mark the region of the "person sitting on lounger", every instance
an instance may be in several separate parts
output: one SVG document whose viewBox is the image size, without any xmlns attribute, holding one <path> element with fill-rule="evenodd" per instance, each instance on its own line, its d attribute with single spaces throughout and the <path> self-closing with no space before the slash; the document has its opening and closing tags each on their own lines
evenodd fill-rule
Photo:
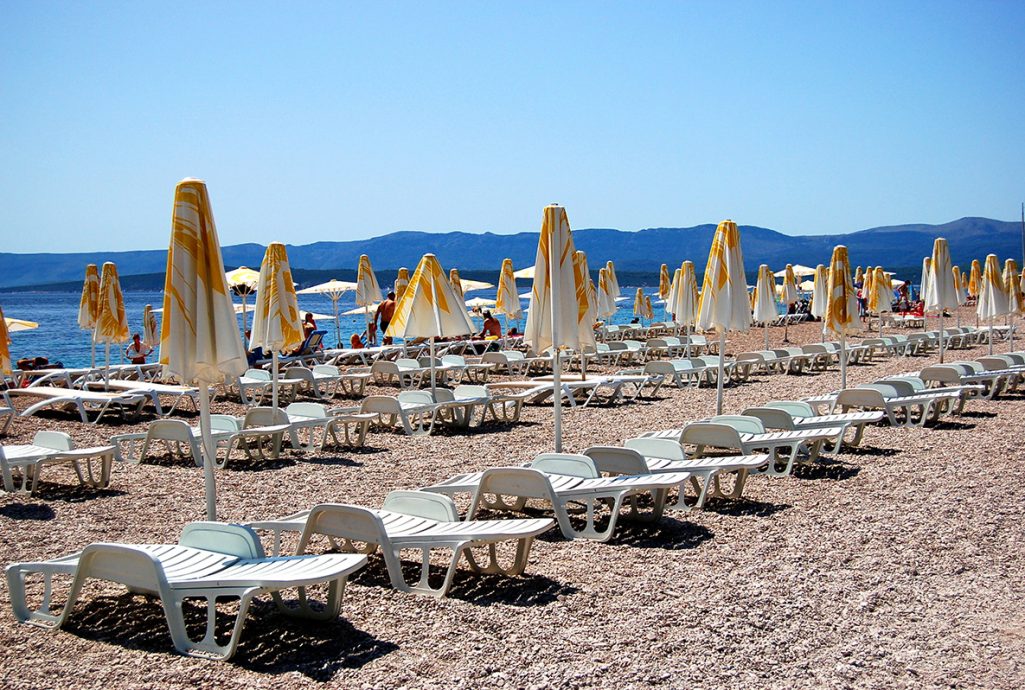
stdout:
<svg viewBox="0 0 1025 690">
<path fill-rule="evenodd" d="M 350 349 L 363 349 L 364 345 L 362 340 L 359 334 L 353 333 L 350 338 Z"/>
<path fill-rule="evenodd" d="M 484 311 L 484 317 L 483 328 L 478 337 L 486 338 L 489 337 L 500 338 L 502 334 L 501 325 L 497 318 L 494 317 L 490 311 Z"/>
</svg>

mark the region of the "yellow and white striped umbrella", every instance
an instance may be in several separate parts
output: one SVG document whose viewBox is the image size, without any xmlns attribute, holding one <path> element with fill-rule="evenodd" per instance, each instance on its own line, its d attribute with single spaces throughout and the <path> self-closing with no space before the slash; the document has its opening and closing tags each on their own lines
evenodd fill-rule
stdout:
<svg viewBox="0 0 1025 690">
<path fill-rule="evenodd" d="M 864 298 L 868 300 L 874 287 L 874 270 L 872 267 L 868 267 L 865 273 L 862 291 Z"/>
<path fill-rule="evenodd" d="M 775 298 L 775 280 L 771 270 L 767 264 L 760 264 L 753 296 L 753 320 L 768 325 L 777 317 Z"/>
<path fill-rule="evenodd" d="M 609 294 L 611 294 L 614 299 L 623 295 L 616 275 L 613 261 L 609 260 L 606 264 L 607 276 L 609 288 Z"/>
<path fill-rule="evenodd" d="M 550 347 L 580 349 L 586 345 L 594 346 L 593 331 L 589 328 L 582 328 L 581 323 L 587 313 L 586 292 L 577 290 L 573 257 L 575 249 L 566 211 L 562 206 L 545 206 L 543 221 L 535 265 L 536 269 L 531 295 L 530 309 L 524 332 L 524 342 L 532 346 L 536 352 L 542 352 Z M 557 293 L 553 295 L 553 287 L 557 288 Z"/>
<path fill-rule="evenodd" d="M 892 312 L 892 291 L 890 287 L 889 279 L 881 266 L 877 266 L 873 271 L 873 275 L 871 283 L 871 289 L 868 295 L 868 310 L 878 314 Z"/>
<path fill-rule="evenodd" d="M 783 304 L 790 305 L 796 303 L 800 298 L 796 275 L 792 264 L 786 264 L 781 301 Z"/>
<path fill-rule="evenodd" d="M 94 330 L 99 310 L 99 295 L 100 277 L 98 267 L 94 264 L 88 264 L 86 268 L 85 277 L 82 290 L 77 320 L 81 329 L 90 331 Z"/>
<path fill-rule="evenodd" d="M 746 332 L 750 325 L 752 313 L 748 298 L 739 231 L 735 222 L 730 219 L 720 222 L 715 233 L 707 262 L 699 303 L 696 325 L 703 330 L 715 329 L 719 335 L 719 360 L 717 380 L 716 413 L 721 415 L 722 409 L 726 331 L 735 330 Z"/>
<path fill-rule="evenodd" d="M 672 310 L 677 297 L 682 279 L 682 268 L 675 268 L 672 280 L 670 284 L 670 289 L 668 294 L 665 298 L 665 308 L 671 315 L 673 312 Z"/>
<path fill-rule="evenodd" d="M 1018 271 L 1017 265 L 1014 259 L 1008 258 L 1005 262 L 1005 266 L 1003 276 L 1003 280 L 1007 290 L 1009 298 L 1008 313 L 1012 315 L 1020 315 L 1025 314 L 1025 296 L 1022 292 L 1021 276 Z"/>
<path fill-rule="evenodd" d="M 359 259 L 357 275 L 356 299 L 355 300 L 357 305 L 365 307 L 382 301 L 383 297 L 378 282 L 371 265 L 369 257 L 364 253 Z"/>
<path fill-rule="evenodd" d="M 828 307 L 825 326 L 831 332 L 839 336 L 851 333 L 858 318 L 856 295 L 851 278 L 847 248 L 842 245 L 837 245 L 834 250 L 830 266 L 827 290 L 828 298 Z"/>
<path fill-rule="evenodd" d="M 593 291 L 593 282 L 590 277 L 588 264 L 585 252 L 578 250 L 573 254 L 574 274 L 574 282 L 577 292 L 577 299 L 578 311 L 583 304 L 586 311 L 578 316 L 578 327 L 580 331 L 580 340 L 586 342 L 589 337 L 592 341 L 594 324 L 597 320 L 597 298 L 596 291 Z"/>
<path fill-rule="evenodd" d="M 614 297 L 611 293 L 611 288 L 609 283 L 608 272 L 606 267 L 599 268 L 599 280 L 597 288 L 598 317 L 602 319 L 607 319 L 615 314 L 618 308 Z"/>
<path fill-rule="evenodd" d="M 143 319 L 143 340 L 151 347 L 156 347 L 159 343 L 159 333 L 156 316 L 153 311 L 152 305 L 148 304 L 144 306 Z"/>
<path fill-rule="evenodd" d="M 649 295 L 645 295 L 645 310 L 644 317 L 650 320 L 654 318 L 654 314 L 653 307 L 651 299 Z"/>
<path fill-rule="evenodd" d="M 934 240 L 934 246 L 929 268 L 930 288 L 928 292 L 925 307 L 928 310 L 941 312 L 945 309 L 956 309 L 958 305 L 956 290 L 952 280 L 952 272 L 953 268 L 947 240 L 941 237 Z"/>
<path fill-rule="evenodd" d="M 103 266 L 101 276 L 99 294 L 99 304 L 96 323 L 93 333 L 93 342 L 106 344 L 126 342 L 129 337 L 129 329 L 124 305 L 124 301 L 115 264 L 107 261 Z"/>
<path fill-rule="evenodd" d="M 663 263 L 660 269 L 659 285 L 658 294 L 659 298 L 664 300 L 668 298 L 671 285 L 671 281 L 668 269 L 667 264 Z"/>
<path fill-rule="evenodd" d="M 505 258 L 502 264 L 496 298 L 496 312 L 503 314 L 510 320 L 519 320 L 522 316 L 522 307 L 516 286 L 512 262 L 510 258 Z"/>
<path fill-rule="evenodd" d="M 958 267 L 953 265 L 952 270 L 953 280 L 959 306 L 964 304 L 967 299 L 966 283 L 967 284 L 965 273 Z"/>
<path fill-rule="evenodd" d="M 686 325 L 688 329 L 693 326 L 697 318 L 699 301 L 695 270 L 693 262 L 689 260 L 682 262 L 680 273 L 680 283 L 677 291 L 674 295 L 671 310 L 674 315 L 674 323 Z"/>
<path fill-rule="evenodd" d="M 862 266 L 857 266 L 854 277 L 854 282 L 863 284 L 864 278 L 864 274 Z"/>
<path fill-rule="evenodd" d="M 5 323 L 9 333 L 13 333 L 37 329 L 40 325 L 36 322 L 9 317 L 5 317 Z"/>
<path fill-rule="evenodd" d="M 216 450 L 211 434 L 208 384 L 222 383 L 226 378 L 242 375 L 248 366 L 233 307 L 230 287 L 226 279 L 220 247 L 206 185 L 201 180 L 185 179 L 176 186 L 164 291 L 159 358 L 165 375 L 173 376 L 186 385 L 199 385 L 201 431 L 205 461 L 207 519 L 216 521 L 216 492 L 213 468 Z"/>
<path fill-rule="evenodd" d="M 991 319 L 1009 314 L 1009 295 L 999 267 L 998 259 L 995 254 L 989 254 L 986 259 L 979 289 L 977 312 L 980 318 Z"/>
<path fill-rule="evenodd" d="M 396 296 L 396 301 L 400 299 L 407 288 L 409 281 L 409 275 L 408 268 L 404 267 L 398 268 L 398 270 L 393 289 Z"/>
<path fill-rule="evenodd" d="M 645 296 L 642 288 L 638 287 L 635 293 L 633 304 L 633 314 L 644 319 L 645 307 Z"/>
<path fill-rule="evenodd" d="M 267 247 L 260 271 L 251 340 L 252 346 L 273 353 L 295 349 L 305 340 L 299 312 L 297 299 L 285 245 L 277 242 L 273 242 Z"/>
<path fill-rule="evenodd" d="M 414 271 L 403 297 L 399 300 L 385 335 L 395 338 L 431 338 L 460 336 L 472 334 L 475 330 L 463 302 L 453 289 L 435 255 L 425 254 Z"/>
<path fill-rule="evenodd" d="M 462 302 L 465 301 L 465 293 L 462 286 L 462 282 L 457 268 L 451 268 L 449 274 L 449 282 L 452 289 L 457 298 Z"/>
<path fill-rule="evenodd" d="M 751 320 L 751 310 L 748 299 L 739 232 L 736 224 L 731 219 L 719 223 L 713 239 L 701 291 L 696 325 L 703 330 L 715 330 L 722 333 L 728 330 L 748 331 Z"/>
<path fill-rule="evenodd" d="M 225 273 L 225 278 L 229 287 L 240 294 L 251 294 L 257 287 L 259 279 L 259 272 L 245 266 L 241 266 L 233 270 Z"/>
<path fill-rule="evenodd" d="M 815 270 L 815 274 L 810 309 L 812 316 L 823 320 L 828 312 L 828 268 L 822 264 L 818 264 Z"/>
<path fill-rule="evenodd" d="M 928 304 L 931 297 L 931 293 L 933 285 L 932 256 L 923 258 L 919 297 L 924 304 Z"/>
<path fill-rule="evenodd" d="M 978 298 L 982 285 L 982 267 L 980 261 L 976 259 L 974 259 L 971 264 L 970 275 L 968 283 L 968 292 L 970 296 Z"/>
<path fill-rule="evenodd" d="M 0 375 L 11 375 L 13 372 L 12 362 L 10 354 L 10 345 L 11 341 L 6 321 L 3 315 L 2 307 L 0 307 Z"/>
</svg>

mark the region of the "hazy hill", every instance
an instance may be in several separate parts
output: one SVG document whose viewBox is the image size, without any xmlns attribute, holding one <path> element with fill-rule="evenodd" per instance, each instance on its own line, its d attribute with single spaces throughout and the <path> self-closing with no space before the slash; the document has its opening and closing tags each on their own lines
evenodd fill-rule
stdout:
<svg viewBox="0 0 1025 690">
<path fill-rule="evenodd" d="M 919 224 L 873 228 L 842 235 L 791 236 L 757 226 L 740 226 L 746 268 L 752 272 L 762 262 L 777 270 L 788 262 L 812 265 L 827 263 L 834 245 L 848 245 L 852 265 L 917 266 L 930 251 L 934 237 L 943 236 L 949 240 L 953 259 L 964 266 L 973 258 L 983 259 L 987 253 L 995 253 L 1001 258 L 1022 256 L 1020 223 L 970 217 L 939 225 Z M 509 256 L 517 268 L 534 263 L 538 233 L 496 234 L 398 232 L 364 240 L 341 242 L 323 242 L 287 247 L 293 267 L 344 280 L 358 263 L 359 254 L 368 253 L 378 271 L 405 266 L 412 269 L 425 251 L 435 253 L 445 268 L 457 267 L 463 272 L 468 270 L 497 271 L 502 259 Z M 703 269 L 715 227 L 714 223 L 687 228 L 654 228 L 631 232 L 608 229 L 584 229 L 573 232 L 578 248 L 587 252 L 592 269 L 612 258 L 620 271 L 655 272 L 662 262 L 675 266 L 685 259 L 693 260 L 699 272 Z M 0 288 L 81 281 L 86 263 L 117 262 L 121 276 L 162 273 L 166 264 L 165 250 L 122 252 L 0 254 Z M 265 247 L 252 243 L 223 247 L 225 266 L 259 266 Z"/>
</svg>

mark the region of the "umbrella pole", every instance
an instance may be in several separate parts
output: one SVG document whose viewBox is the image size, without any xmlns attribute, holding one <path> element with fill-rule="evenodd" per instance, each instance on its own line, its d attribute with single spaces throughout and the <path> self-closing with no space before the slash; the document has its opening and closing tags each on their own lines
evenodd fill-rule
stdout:
<svg viewBox="0 0 1025 690">
<path fill-rule="evenodd" d="M 199 387 L 200 421 L 204 460 L 204 473 L 207 521 L 216 521 L 216 483 L 214 471 L 214 465 L 216 458 L 216 448 L 211 433 L 209 387 L 206 381 L 201 381 Z"/>
<path fill-rule="evenodd" d="M 435 337 L 431 335 L 429 347 L 430 349 L 431 371 L 431 391 L 432 397 L 436 400 L 435 396 L 436 388 L 435 353 Z"/>
<path fill-rule="evenodd" d="M 90 347 L 91 363 L 90 368 L 95 370 L 96 366 L 96 355 L 95 342 L 91 336 L 90 339 Z"/>
<path fill-rule="evenodd" d="M 841 332 L 839 337 L 840 345 L 840 359 L 841 381 L 841 389 L 847 389 L 847 360 L 845 344 L 845 333 Z"/>
<path fill-rule="evenodd" d="M 766 321 L 764 328 L 764 349 L 767 350 L 769 349 L 769 325 Z"/>
<path fill-rule="evenodd" d="M 1008 317 L 1009 332 L 1008 330 L 1009 338 L 1009 352 L 1014 352 L 1014 341 L 1013 336 L 1014 330 L 1013 315 Z"/>
<path fill-rule="evenodd" d="M 340 328 L 338 310 L 338 301 L 340 294 L 335 296 L 332 296 L 333 310 L 335 322 L 336 340 L 336 347 L 341 348 L 342 346 L 340 336 Z"/>
<path fill-rule="evenodd" d="M 685 348 L 685 357 L 689 358 L 690 354 L 690 324 L 688 323 L 685 327 L 685 333 L 687 341 Z"/>
<path fill-rule="evenodd" d="M 272 408 L 278 408 L 278 354 L 275 349 L 272 353 Z"/>
<path fill-rule="evenodd" d="M 720 332 L 719 344 L 717 381 L 716 414 L 718 415 L 722 414 L 723 406 L 723 397 L 724 359 L 726 339 L 726 333 L 724 328 Z"/>
<path fill-rule="evenodd" d="M 945 348 L 944 337 L 944 331 L 943 326 L 944 324 L 943 307 L 941 306 L 939 317 L 939 361 L 942 365 L 944 361 Z"/>
<path fill-rule="evenodd" d="M 561 297 L 559 291 L 559 269 L 555 262 L 559 257 L 553 257 L 549 262 L 549 286 L 551 297 L 551 336 L 553 355 L 554 432 L 555 442 L 555 452 L 562 453 L 562 427 L 561 423 L 562 405 L 561 372 L 559 357 L 559 337 L 558 328 L 560 315 L 559 306 Z"/>
<path fill-rule="evenodd" d="M 247 293 L 243 292 L 241 293 L 243 310 L 242 314 L 243 318 L 243 343 L 248 351 L 249 344 L 248 339 L 244 334 L 248 331 L 247 324 L 247 303 L 246 301 Z"/>
<path fill-rule="evenodd" d="M 993 353 L 993 337 L 994 333 L 993 329 L 994 327 L 993 320 L 992 315 L 989 320 L 988 345 L 988 352 L 991 357 Z"/>
<path fill-rule="evenodd" d="M 110 342 L 108 341 L 105 345 L 105 363 L 104 378 L 105 390 L 109 390 L 109 379 L 110 357 Z"/>
</svg>

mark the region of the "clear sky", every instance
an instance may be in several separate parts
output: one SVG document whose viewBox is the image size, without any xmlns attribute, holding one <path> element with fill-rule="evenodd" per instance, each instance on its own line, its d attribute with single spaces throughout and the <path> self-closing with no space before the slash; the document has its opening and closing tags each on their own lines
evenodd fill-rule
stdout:
<svg viewBox="0 0 1025 690">
<path fill-rule="evenodd" d="M 970 215 L 1015 220 L 1025 188 L 1025 2 L 581 2 L 302 2 L 0 2 L 0 251 L 111 250 L 166 247 L 174 183 L 189 175 L 208 180 L 222 244 L 351 240 L 399 230 L 537 231 L 545 203 L 562 202 L 574 228 L 687 226 L 729 218 L 794 234 L 842 232 L 898 223 L 939 223 Z"/>
</svg>

